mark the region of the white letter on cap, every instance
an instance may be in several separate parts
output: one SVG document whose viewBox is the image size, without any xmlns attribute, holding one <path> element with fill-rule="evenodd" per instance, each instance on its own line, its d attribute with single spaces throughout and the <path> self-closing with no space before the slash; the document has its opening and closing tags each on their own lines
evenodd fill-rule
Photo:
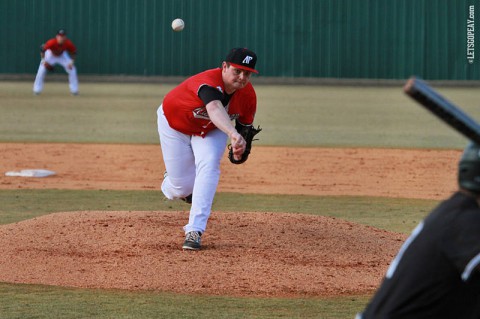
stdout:
<svg viewBox="0 0 480 319">
<path fill-rule="evenodd" d="M 252 57 L 247 55 L 242 62 L 242 63 L 249 64 L 249 62 L 254 58 Z"/>
</svg>

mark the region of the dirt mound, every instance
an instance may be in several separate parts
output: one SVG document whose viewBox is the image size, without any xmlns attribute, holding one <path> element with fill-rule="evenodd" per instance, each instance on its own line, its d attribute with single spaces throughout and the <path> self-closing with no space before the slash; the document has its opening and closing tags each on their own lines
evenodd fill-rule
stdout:
<svg viewBox="0 0 480 319">
<path fill-rule="evenodd" d="M 298 214 L 262 213 L 213 213 L 209 222 L 209 228 L 203 239 L 204 250 L 197 252 L 184 252 L 180 248 L 184 238 L 182 227 L 188 220 L 188 212 L 99 212 L 84 212 L 57 213 L 13 224 L 0 226 L 0 282 L 29 283 L 95 288 L 114 288 L 134 290 L 151 290 L 218 295 L 250 296 L 313 296 L 347 294 L 371 291 L 377 287 L 389 263 L 406 236 L 332 218 Z"/>
<path fill-rule="evenodd" d="M 183 252 L 180 248 L 184 238 L 182 226 L 187 223 L 188 212 L 78 212 L 55 214 L 0 227 L 0 281 L 97 288 L 143 289 L 176 292 L 244 296 L 312 296 L 360 293 L 375 290 L 387 267 L 406 236 L 326 217 L 294 214 L 213 213 L 203 240 L 204 249 L 200 252 Z M 456 166 L 461 150 L 415 150 L 336 148 L 291 148 L 258 146 L 244 165 L 231 165 L 226 157 L 222 161 L 219 191 L 270 194 L 345 195 L 439 199 L 447 198 L 456 188 Z M 0 175 L 0 189 L 133 189 L 140 190 L 159 189 L 164 170 L 160 147 L 156 145 L 125 145 L 0 143 L 0 172 L 33 168 L 51 169 L 58 174 L 47 178 L 16 178 Z"/>
</svg>

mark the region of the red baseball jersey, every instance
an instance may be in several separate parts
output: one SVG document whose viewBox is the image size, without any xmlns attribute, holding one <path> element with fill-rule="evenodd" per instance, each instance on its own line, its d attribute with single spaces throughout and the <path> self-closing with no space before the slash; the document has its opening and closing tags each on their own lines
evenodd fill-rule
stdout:
<svg viewBox="0 0 480 319">
<path fill-rule="evenodd" d="M 50 49 L 55 56 L 59 56 L 63 54 L 64 51 L 68 51 L 71 54 L 76 54 L 76 48 L 74 44 L 69 39 L 65 39 L 64 43 L 61 45 L 57 42 L 56 38 L 53 38 L 49 40 L 43 45 L 43 50 L 45 51 L 49 49 Z"/>
<path fill-rule="evenodd" d="M 167 94 L 163 101 L 163 108 L 165 116 L 170 126 L 174 129 L 188 135 L 193 135 L 204 136 L 209 132 L 216 128 L 210 119 L 203 101 L 199 98 L 198 93 L 202 86 L 207 85 L 216 88 L 224 95 L 225 89 L 222 77 L 222 68 L 217 68 L 202 72 L 187 79 Z M 253 122 L 256 110 L 256 94 L 252 85 L 249 82 L 244 88 L 236 91 L 232 96 L 228 104 L 225 108 L 231 120 L 237 119 L 243 124 L 252 124 Z"/>
</svg>

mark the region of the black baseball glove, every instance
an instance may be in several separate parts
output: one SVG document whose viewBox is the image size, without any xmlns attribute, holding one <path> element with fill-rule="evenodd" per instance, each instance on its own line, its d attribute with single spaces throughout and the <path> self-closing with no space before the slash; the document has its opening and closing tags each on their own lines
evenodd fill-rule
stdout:
<svg viewBox="0 0 480 319">
<path fill-rule="evenodd" d="M 235 127 L 238 133 L 243 137 L 246 142 L 245 152 L 243 153 L 240 160 L 235 160 L 233 152 L 233 148 L 229 145 L 229 153 L 228 157 L 232 164 L 242 164 L 247 160 L 251 150 L 252 145 L 252 141 L 254 140 L 255 135 L 259 133 L 262 129 L 258 126 L 258 128 L 253 127 L 253 125 L 244 125 L 237 120 L 236 119 L 236 123 Z"/>
</svg>

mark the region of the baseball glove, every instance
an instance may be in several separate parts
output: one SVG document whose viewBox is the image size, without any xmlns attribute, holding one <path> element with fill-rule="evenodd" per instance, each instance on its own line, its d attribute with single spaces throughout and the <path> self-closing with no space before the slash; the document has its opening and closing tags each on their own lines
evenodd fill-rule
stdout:
<svg viewBox="0 0 480 319">
<path fill-rule="evenodd" d="M 235 160 L 233 152 L 233 148 L 229 145 L 229 153 L 228 157 L 232 164 L 242 164 L 247 160 L 251 150 L 252 145 L 252 141 L 254 141 L 254 137 L 262 130 L 258 125 L 258 128 L 253 127 L 253 125 L 245 125 L 241 124 L 237 119 L 235 127 L 238 133 L 245 139 L 246 143 L 245 151 L 244 152 L 239 160 Z"/>
</svg>

